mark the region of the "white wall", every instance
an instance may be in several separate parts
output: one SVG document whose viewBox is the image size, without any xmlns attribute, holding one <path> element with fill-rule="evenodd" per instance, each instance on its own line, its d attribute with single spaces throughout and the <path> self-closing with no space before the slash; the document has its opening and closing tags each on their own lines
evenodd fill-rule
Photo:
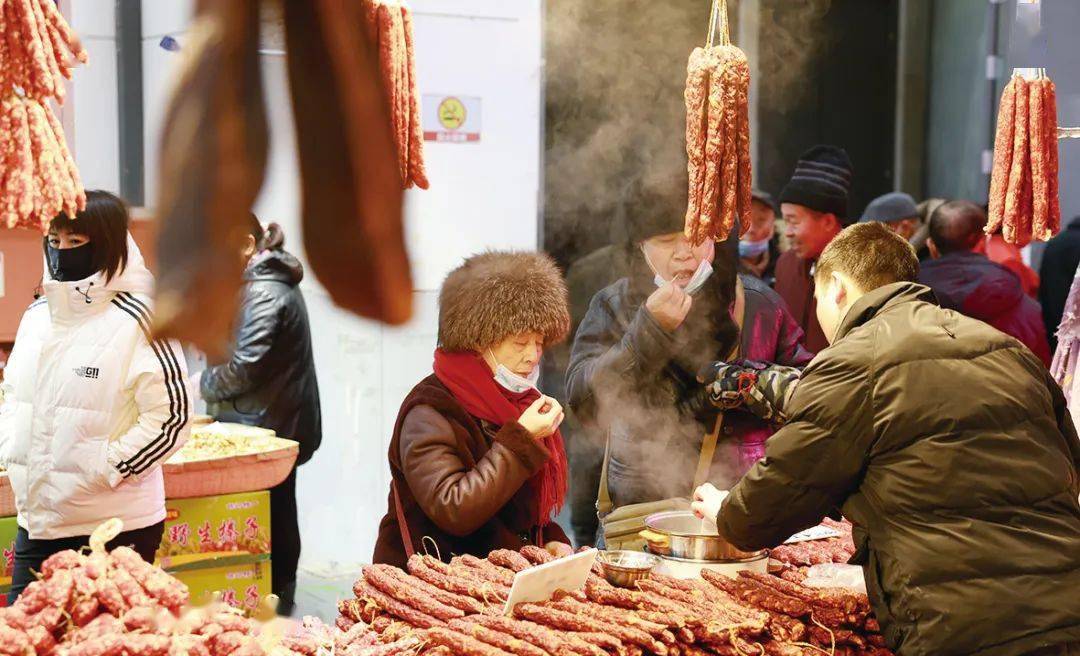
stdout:
<svg viewBox="0 0 1080 656">
<path fill-rule="evenodd" d="M 389 481 L 385 454 L 400 403 L 414 384 L 430 372 L 437 322 L 437 291 L 444 275 L 467 255 L 488 248 L 536 248 L 540 190 L 541 63 L 541 0 L 523 2 L 414 0 L 418 77 L 422 92 L 480 96 L 483 100 L 483 133 L 479 144 L 425 144 L 431 189 L 406 193 L 407 238 L 414 278 L 414 318 L 406 327 L 389 328 L 355 318 L 334 308 L 317 282 L 309 278 L 303 285 L 311 316 L 324 415 L 324 443 L 314 459 L 300 471 L 299 484 L 302 535 L 307 536 L 301 565 L 321 569 L 350 566 L 370 559 L 379 520 L 385 511 Z M 269 175 L 255 210 L 263 220 L 279 221 L 299 248 L 297 172 L 283 58 L 264 55 L 264 69 L 273 136 Z"/>
<path fill-rule="evenodd" d="M 174 77 L 173 73 L 180 60 L 179 53 L 168 51 L 160 47 L 161 39 L 167 35 L 177 39 L 183 48 L 186 31 L 193 9 L 193 0 L 144 0 L 142 10 L 143 119 L 144 143 L 144 195 L 147 207 L 156 202 L 160 127 Z"/>
<path fill-rule="evenodd" d="M 76 33 L 80 36 L 90 59 L 87 65 L 75 67 L 72 81 L 68 83 L 68 98 L 59 113 L 65 128 L 68 144 L 79 168 L 84 186 L 88 189 L 102 189 L 119 192 L 119 171 L 117 69 L 115 30 L 115 0 L 66 0 L 61 7 Z"/>
<path fill-rule="evenodd" d="M 406 193 L 406 231 L 414 278 L 414 319 L 404 327 L 388 328 L 335 309 L 321 286 L 310 276 L 302 285 L 309 308 L 324 418 L 324 444 L 312 461 L 300 470 L 298 490 L 304 551 L 301 565 L 320 570 L 349 569 L 370 558 L 379 520 L 385 511 L 389 483 L 385 452 L 400 403 L 414 384 L 430 372 L 437 322 L 437 291 L 444 274 L 467 255 L 488 248 L 534 249 L 537 245 L 540 188 L 541 128 L 541 0 L 413 0 L 419 84 L 422 93 L 442 93 L 482 97 L 484 129 L 479 144 L 425 144 L 431 190 Z M 263 72 L 273 140 L 267 177 L 255 210 L 262 220 L 280 222 L 296 255 L 305 258 L 300 246 L 298 177 L 284 59 L 278 54 L 263 55 Z M 183 47 L 191 2 L 153 0 L 143 5 L 146 190 L 148 202 L 155 198 L 158 129 L 178 56 L 157 46 L 163 34 L 173 35 Z M 88 89 L 85 95 L 115 93 L 115 83 Z"/>
</svg>

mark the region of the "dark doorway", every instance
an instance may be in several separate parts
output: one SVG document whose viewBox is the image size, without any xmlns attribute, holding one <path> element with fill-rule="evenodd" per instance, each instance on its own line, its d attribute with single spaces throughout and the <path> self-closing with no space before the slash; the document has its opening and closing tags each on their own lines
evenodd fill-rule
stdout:
<svg viewBox="0 0 1080 656">
<path fill-rule="evenodd" d="M 757 185 L 776 195 L 787 181 L 798 157 L 809 146 L 821 143 L 837 144 L 849 152 L 855 171 L 850 211 L 856 217 L 870 200 L 893 189 L 898 0 L 833 0 L 822 13 L 814 13 L 812 0 L 761 0 L 761 15 L 759 80 Z"/>
</svg>

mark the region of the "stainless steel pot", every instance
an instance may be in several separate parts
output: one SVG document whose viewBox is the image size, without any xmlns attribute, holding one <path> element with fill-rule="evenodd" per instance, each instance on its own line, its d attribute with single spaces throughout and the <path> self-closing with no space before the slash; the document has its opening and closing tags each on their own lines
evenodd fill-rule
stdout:
<svg viewBox="0 0 1080 656">
<path fill-rule="evenodd" d="M 766 551 L 748 552 L 738 549 L 717 534 L 715 525 L 705 523 L 690 511 L 669 511 L 650 515 L 645 520 L 646 529 L 640 533 L 651 553 L 661 556 L 694 561 L 739 561 L 760 557 Z"/>
</svg>

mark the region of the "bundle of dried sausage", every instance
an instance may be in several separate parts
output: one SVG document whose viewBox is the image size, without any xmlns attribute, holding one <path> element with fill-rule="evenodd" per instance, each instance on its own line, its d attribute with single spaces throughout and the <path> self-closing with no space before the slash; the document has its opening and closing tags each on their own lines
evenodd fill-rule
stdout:
<svg viewBox="0 0 1080 656">
<path fill-rule="evenodd" d="M 751 198 L 751 167 L 749 147 L 748 98 L 750 79 L 749 66 L 745 53 L 734 45 L 728 44 L 694 49 L 688 61 L 685 97 L 687 115 L 686 142 L 688 161 L 688 204 L 685 222 L 685 234 L 696 245 L 708 239 L 719 241 L 726 239 L 738 218 L 742 233 L 748 229 Z"/>
<path fill-rule="evenodd" d="M 1047 240 L 1060 230 L 1060 205 L 1058 191 L 1058 162 L 1056 96 L 1055 84 L 1041 72 L 1034 80 L 1015 73 L 1003 91 L 999 108 L 989 195 L 989 214 L 985 232 L 992 234 L 1000 230 L 1008 243 L 1025 244 L 1033 239 Z"/>
<path fill-rule="evenodd" d="M 0 3 L 0 223 L 10 228 L 23 227 L 45 230 L 53 218 L 63 212 L 73 218 L 77 211 L 85 207 L 85 195 L 78 171 L 68 149 L 62 127 L 49 106 L 48 99 L 53 98 L 62 103 L 65 97 L 65 78 L 71 78 L 72 57 L 84 63 L 87 59 L 86 52 L 51 0 L 5 0 Z"/>
<path fill-rule="evenodd" d="M 412 626 L 422 628 L 429 628 L 446 625 L 444 621 L 433 616 L 424 610 L 420 610 L 409 603 L 402 602 L 376 588 L 365 580 L 361 579 L 354 583 L 354 592 L 360 601 L 376 608 L 406 622 Z M 410 601 L 415 601 L 415 597 L 410 597 Z"/>
<path fill-rule="evenodd" d="M 444 621 L 464 617 L 466 613 L 461 609 L 442 603 L 422 587 L 422 581 L 386 565 L 371 565 L 363 568 L 363 574 L 366 582 L 379 591 L 399 602 L 437 619 Z M 394 612 L 389 608 L 383 608 L 389 612 Z"/>
<path fill-rule="evenodd" d="M 108 552 L 104 546 L 118 535 L 123 527 L 119 520 L 110 520 L 94 531 L 90 538 L 90 554 L 67 550 L 53 555 L 41 565 L 41 578 L 31 583 L 11 607 L 0 609 L 0 653 L 28 656 L 166 656 L 173 653 L 194 656 L 264 656 L 264 644 L 284 656 L 313 656 L 336 641 L 332 630 L 319 622 L 306 621 L 303 627 L 275 640 L 264 636 L 260 644 L 260 623 L 244 616 L 240 610 L 218 602 L 195 609 L 186 608 L 190 593 L 184 584 L 143 560 L 128 546 Z M 342 646 L 374 643 L 366 626 L 355 624 L 339 636 Z"/>
<path fill-rule="evenodd" d="M 418 187 L 426 190 L 429 186 L 424 164 L 423 133 L 416 76 L 412 16 L 411 9 L 401 0 L 362 0 L 371 42 L 376 46 L 382 79 L 392 123 L 392 132 L 397 148 L 401 178 L 404 188 Z"/>
<path fill-rule="evenodd" d="M 0 96 L 7 97 L 18 87 L 27 97 L 42 101 L 52 97 L 62 104 L 65 98 L 65 79 L 72 79 L 71 70 L 76 61 L 83 63 L 88 62 L 87 52 L 60 13 L 55 0 L 4 0 L 0 5 Z"/>
</svg>

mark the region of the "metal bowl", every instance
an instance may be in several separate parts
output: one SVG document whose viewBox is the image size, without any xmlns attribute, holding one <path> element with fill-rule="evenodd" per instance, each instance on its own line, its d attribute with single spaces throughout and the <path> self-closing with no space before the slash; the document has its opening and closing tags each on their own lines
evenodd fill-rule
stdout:
<svg viewBox="0 0 1080 656">
<path fill-rule="evenodd" d="M 661 562 L 659 557 L 650 553 L 622 550 L 603 551 L 597 556 L 608 582 L 616 586 L 626 588 L 633 588 L 636 582 L 648 578 L 655 567 Z"/>
<path fill-rule="evenodd" d="M 645 539 L 649 552 L 660 556 L 695 561 L 737 561 L 756 558 L 762 555 L 766 551 L 746 552 L 737 548 L 718 535 L 715 525 L 704 522 L 690 511 L 670 511 L 649 515 L 645 521 L 646 529 L 639 534 Z"/>
</svg>

